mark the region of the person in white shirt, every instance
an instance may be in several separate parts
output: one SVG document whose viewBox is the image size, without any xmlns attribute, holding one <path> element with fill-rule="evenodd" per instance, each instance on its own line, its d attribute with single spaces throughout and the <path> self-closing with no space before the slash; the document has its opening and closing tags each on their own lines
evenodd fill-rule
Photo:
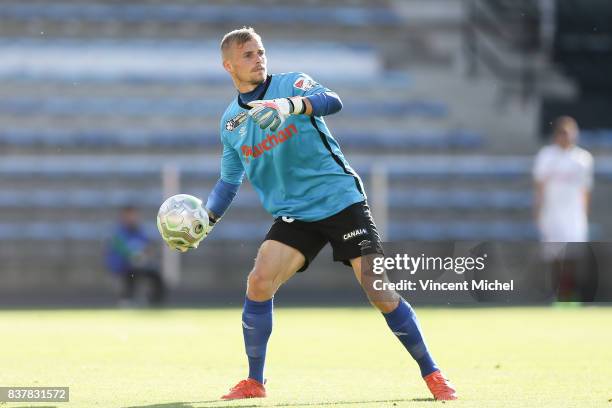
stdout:
<svg viewBox="0 0 612 408">
<path fill-rule="evenodd" d="M 534 210 L 541 241 L 546 242 L 588 242 L 588 213 L 593 182 L 593 159 L 591 153 L 575 145 L 579 132 L 578 124 L 572 117 L 564 116 L 555 120 L 553 125 L 554 137 L 554 143 L 544 147 L 537 154 L 533 171 L 535 187 L 535 197 Z"/>
<path fill-rule="evenodd" d="M 558 301 L 585 301 L 592 298 L 596 286 L 597 278 L 589 267 L 584 267 L 588 252 L 584 243 L 589 241 L 588 216 L 593 180 L 593 159 L 590 153 L 576 145 L 579 129 L 577 122 L 572 117 L 564 116 L 555 120 L 553 124 L 553 133 L 554 143 L 544 147 L 537 153 L 533 171 L 535 190 L 534 214 L 542 243 L 543 260 L 549 263 L 552 280 L 546 285 L 555 292 Z"/>
</svg>

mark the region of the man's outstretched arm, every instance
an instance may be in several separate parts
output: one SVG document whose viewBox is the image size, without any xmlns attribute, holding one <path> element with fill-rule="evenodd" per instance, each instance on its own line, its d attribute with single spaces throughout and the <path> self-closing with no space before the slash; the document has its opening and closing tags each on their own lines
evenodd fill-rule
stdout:
<svg viewBox="0 0 612 408">
<path fill-rule="evenodd" d="M 223 152 L 221 160 L 221 176 L 211 191 L 205 206 L 211 224 L 210 231 L 213 225 L 224 215 L 236 196 L 244 177 L 244 169 L 240 160 L 235 150 L 223 143 Z"/>
</svg>

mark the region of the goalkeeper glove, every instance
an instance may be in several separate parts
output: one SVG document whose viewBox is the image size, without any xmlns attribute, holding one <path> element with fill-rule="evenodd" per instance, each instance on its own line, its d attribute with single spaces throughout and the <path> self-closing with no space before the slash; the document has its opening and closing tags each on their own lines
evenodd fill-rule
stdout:
<svg viewBox="0 0 612 408">
<path fill-rule="evenodd" d="M 259 126 L 262 129 L 270 128 L 271 131 L 275 131 L 287 118 L 291 114 L 303 114 L 307 109 L 302 97 L 292 97 L 290 98 L 284 98 L 269 100 L 256 100 L 247 104 L 253 108 L 248 113 Z"/>
</svg>

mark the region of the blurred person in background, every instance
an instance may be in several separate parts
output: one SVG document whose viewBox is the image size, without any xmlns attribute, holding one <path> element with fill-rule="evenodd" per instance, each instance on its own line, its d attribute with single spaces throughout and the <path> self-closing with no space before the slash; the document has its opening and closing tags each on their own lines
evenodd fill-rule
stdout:
<svg viewBox="0 0 612 408">
<path fill-rule="evenodd" d="M 136 294 L 141 285 L 144 290 L 146 303 L 152 306 L 160 306 L 165 298 L 165 285 L 162 278 L 153 242 L 141 226 L 139 212 L 135 207 L 127 206 L 121 210 L 119 222 L 107 247 L 106 258 L 108 269 L 120 281 L 120 306 L 132 306 L 137 304 Z"/>
<path fill-rule="evenodd" d="M 534 211 L 535 221 L 539 231 L 540 239 L 544 244 L 544 259 L 551 263 L 554 284 L 559 286 L 559 300 L 571 300 L 575 298 L 576 285 L 583 281 L 575 266 L 581 256 L 581 245 L 572 243 L 588 243 L 588 215 L 593 183 L 593 157 L 588 151 L 576 145 L 580 129 L 575 119 L 568 116 L 562 116 L 553 121 L 553 143 L 540 149 L 536 157 L 533 171 L 534 183 Z"/>
</svg>

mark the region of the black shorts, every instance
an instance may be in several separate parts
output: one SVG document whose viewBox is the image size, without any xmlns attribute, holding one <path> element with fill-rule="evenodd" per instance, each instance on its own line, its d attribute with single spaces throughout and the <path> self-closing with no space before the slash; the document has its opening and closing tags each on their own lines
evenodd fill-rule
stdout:
<svg viewBox="0 0 612 408">
<path fill-rule="evenodd" d="M 349 260 L 368 254 L 383 254 L 380 238 L 367 203 L 363 201 L 349 206 L 338 213 L 322 220 L 311 222 L 305 222 L 286 217 L 276 218 L 264 240 L 273 240 L 281 242 L 298 250 L 303 254 L 306 260 L 299 272 L 304 271 L 325 245 L 329 242 L 333 250 L 333 259 L 350 266 Z"/>
</svg>

